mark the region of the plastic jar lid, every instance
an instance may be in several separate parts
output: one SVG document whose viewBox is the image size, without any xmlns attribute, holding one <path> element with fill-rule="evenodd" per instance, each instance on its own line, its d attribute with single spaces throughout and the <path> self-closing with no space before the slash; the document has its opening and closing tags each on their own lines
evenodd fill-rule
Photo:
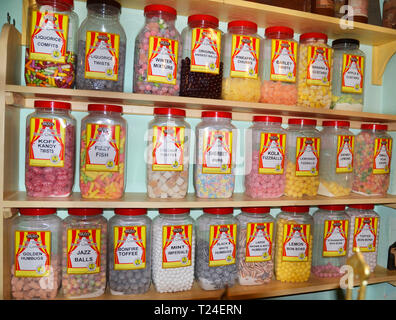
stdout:
<svg viewBox="0 0 396 320">
<path fill-rule="evenodd" d="M 290 38 L 290 39 L 294 37 L 294 31 L 292 28 L 281 26 L 272 26 L 274 27 L 269 27 L 265 29 L 265 36 L 268 38 Z"/>
<path fill-rule="evenodd" d="M 346 206 L 344 205 L 322 205 L 320 206 L 317 207 L 324 210 L 333 211 L 344 211 Z"/>
<path fill-rule="evenodd" d="M 20 208 L 19 211 L 21 215 L 36 216 L 47 215 L 54 214 L 58 211 L 54 208 Z"/>
<path fill-rule="evenodd" d="M 359 46 L 360 45 L 360 41 L 356 39 L 347 38 L 343 38 L 341 39 L 337 39 L 332 42 L 332 46 L 337 45 L 344 45 L 346 46 L 351 45 L 355 45 Z"/>
<path fill-rule="evenodd" d="M 265 214 L 270 212 L 270 207 L 243 207 L 242 209 L 241 207 L 241 211 L 248 213 Z"/>
<path fill-rule="evenodd" d="M 66 102 L 54 101 L 35 100 L 34 103 L 34 107 L 37 108 L 41 108 L 58 109 L 71 110 L 71 104 Z"/>
<path fill-rule="evenodd" d="M 325 127 L 350 127 L 350 122 L 348 121 L 323 121 L 322 126 Z"/>
<path fill-rule="evenodd" d="M 202 118 L 210 117 L 219 118 L 232 118 L 232 113 L 228 112 L 210 111 L 203 111 L 201 115 Z"/>
<path fill-rule="evenodd" d="M 347 206 L 350 208 L 365 210 L 373 210 L 374 208 L 374 204 L 354 204 L 352 205 Z"/>
<path fill-rule="evenodd" d="M 186 115 L 186 114 L 185 110 L 172 108 L 154 108 L 154 114 L 157 115 L 170 115 L 181 116 L 185 117 Z"/>
<path fill-rule="evenodd" d="M 189 208 L 162 208 L 164 209 L 159 209 L 159 213 L 162 214 L 183 214 L 191 212 Z"/>
<path fill-rule="evenodd" d="M 245 20 L 235 20 L 237 21 L 232 21 L 228 23 L 228 30 L 231 30 L 229 29 L 235 27 L 240 28 L 245 28 L 252 29 L 252 33 L 256 33 L 257 31 L 257 24 L 253 22 Z"/>
<path fill-rule="evenodd" d="M 176 16 L 177 14 L 177 10 L 169 6 L 164 5 L 152 4 L 153 5 L 148 5 L 144 7 L 144 13 L 145 15 L 150 12 L 163 12 Z"/>
<path fill-rule="evenodd" d="M 60 11 L 68 11 L 74 8 L 74 0 L 36 0 L 37 4 L 41 6 L 47 5 L 55 8 Z"/>
<path fill-rule="evenodd" d="M 320 39 L 325 41 L 323 42 L 327 43 L 328 39 L 328 36 L 326 34 L 317 32 L 308 32 L 310 33 L 305 33 L 301 35 L 300 36 L 300 42 L 302 42 L 309 39 Z"/>
<path fill-rule="evenodd" d="M 205 213 L 216 215 L 220 215 L 233 214 L 233 209 L 232 207 L 228 207 L 226 208 L 204 208 L 203 211 Z"/>
<path fill-rule="evenodd" d="M 309 206 L 282 206 L 281 209 L 282 211 L 289 212 L 296 212 L 298 213 L 309 212 Z"/>
<path fill-rule="evenodd" d="M 278 123 L 282 123 L 282 119 L 281 117 L 267 116 L 254 116 L 253 119 L 254 122 L 269 122 Z"/>
<path fill-rule="evenodd" d="M 381 130 L 386 131 L 388 128 L 388 126 L 383 124 L 361 124 L 361 129 L 366 130 Z"/>
<path fill-rule="evenodd" d="M 131 216 L 136 216 L 143 215 L 147 214 L 147 209 L 145 208 L 118 208 L 114 210 L 114 213 L 118 215 Z"/>
<path fill-rule="evenodd" d="M 122 113 L 123 111 L 123 110 L 122 106 L 105 104 L 88 104 L 88 111 L 96 111 L 111 112 L 115 112 Z"/>
<path fill-rule="evenodd" d="M 101 208 L 70 208 L 68 209 L 68 213 L 69 215 L 80 216 L 89 216 L 103 214 L 103 209 Z"/>
<path fill-rule="evenodd" d="M 200 14 L 195 14 L 197 15 L 192 15 L 188 17 L 188 24 L 193 23 L 199 23 L 201 24 L 210 23 L 218 27 L 219 22 L 218 18 L 214 17 L 215 16 Z"/>
<path fill-rule="evenodd" d="M 303 125 L 312 126 L 316 126 L 317 122 L 316 120 L 310 119 L 298 119 L 292 118 L 288 120 L 288 124 L 291 125 Z"/>
</svg>

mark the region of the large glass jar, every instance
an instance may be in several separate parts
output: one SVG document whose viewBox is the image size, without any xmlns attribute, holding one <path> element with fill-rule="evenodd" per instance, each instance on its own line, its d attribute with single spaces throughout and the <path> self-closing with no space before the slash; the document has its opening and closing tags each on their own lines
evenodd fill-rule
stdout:
<svg viewBox="0 0 396 320">
<path fill-rule="evenodd" d="M 81 120 L 80 168 L 80 189 L 82 198 L 101 199 L 118 199 L 122 197 L 124 193 L 126 182 L 126 152 L 127 122 L 121 115 L 123 110 L 121 106 L 100 104 L 89 104 L 88 107 L 89 114 Z"/>
<path fill-rule="evenodd" d="M 144 8 L 145 24 L 141 31 L 138 34 L 135 41 L 133 92 L 158 95 L 163 95 L 178 96 L 180 85 L 180 71 L 181 69 L 179 56 L 182 51 L 182 44 L 181 37 L 175 26 L 175 22 L 177 13 L 174 8 L 164 5 L 149 5 Z"/>
<path fill-rule="evenodd" d="M 311 0 L 311 12 L 314 13 L 329 16 L 333 17 L 335 13 L 335 5 L 334 0 Z"/>
<path fill-rule="evenodd" d="M 286 176 L 285 195 L 295 198 L 300 198 L 305 195 L 314 197 L 317 193 L 319 185 L 319 159 L 321 142 L 319 132 L 316 128 L 316 120 L 308 119 L 294 119 L 292 118 L 288 120 L 289 126 L 287 130 L 286 153 L 287 162 L 286 169 Z"/>
<path fill-rule="evenodd" d="M 282 121 L 282 117 L 262 116 L 253 116 L 253 125 L 246 131 L 245 146 L 245 194 L 250 197 L 255 198 L 276 198 L 282 196 L 284 192 L 286 171 L 285 168 L 286 160 L 286 131 L 281 127 Z"/>
<path fill-rule="evenodd" d="M 383 21 L 383 26 L 386 27 L 396 29 L 396 0 L 384 0 L 383 5 L 383 18 L 382 23 Z"/>
<path fill-rule="evenodd" d="M 71 107 L 70 103 L 55 101 L 47 101 L 35 100 L 34 105 L 35 111 L 27 116 L 26 122 L 25 177 L 25 186 L 28 197 L 68 197 L 72 192 L 74 181 L 75 164 L 76 122 L 75 118 L 70 113 Z"/>
<path fill-rule="evenodd" d="M 74 0 L 36 0 L 34 4 L 30 5 L 28 11 L 28 17 L 26 27 L 27 41 L 25 55 L 25 81 L 27 86 L 53 87 L 64 88 L 73 88 L 75 79 L 75 68 L 77 43 L 78 17 L 73 10 L 74 6 Z"/>
<path fill-rule="evenodd" d="M 228 23 L 228 32 L 224 35 L 222 43 L 222 60 L 224 64 L 224 69 L 222 85 L 222 99 L 228 100 L 254 102 L 259 102 L 260 94 L 262 54 L 262 39 L 257 33 L 257 24 L 249 21 L 233 21 Z"/>
<path fill-rule="evenodd" d="M 288 27 L 277 26 L 265 28 L 264 53 L 261 92 L 260 102 L 273 104 L 296 105 L 297 101 L 297 84 L 296 86 L 297 71 L 298 43 L 293 40 L 294 34 L 294 30 Z"/>
<path fill-rule="evenodd" d="M 209 15 L 193 15 L 188 17 L 188 27 L 184 28 L 182 32 L 183 50 L 181 65 L 180 96 L 221 99 L 223 70 L 223 63 L 221 60 L 221 41 L 222 33 L 218 26 L 219 22 L 217 18 Z"/>
<path fill-rule="evenodd" d="M 38 299 L 42 300 L 55 299 L 57 295 L 61 282 L 61 256 L 62 252 L 61 243 L 61 228 L 62 220 L 56 214 L 56 209 L 48 208 L 21 208 L 18 215 L 12 219 L 9 234 L 9 239 L 11 258 L 11 298 L 19 300 L 27 300 Z"/>
<path fill-rule="evenodd" d="M 190 126 L 185 120 L 185 111 L 181 109 L 171 108 L 154 108 L 154 119 L 148 124 L 147 153 L 147 193 L 150 198 L 184 198 L 187 193 L 188 186 L 190 143 L 190 137 L 191 131 Z"/>
<path fill-rule="evenodd" d="M 125 65 L 126 43 L 126 34 L 120 22 L 121 5 L 116 0 L 87 0 L 87 6 L 88 14 L 86 19 L 82 23 L 78 32 L 78 55 L 76 85 L 76 89 L 91 89 L 123 92 Z"/>
<path fill-rule="evenodd" d="M 348 19 L 350 16 L 353 20 L 353 21 L 365 23 L 368 23 L 369 7 L 369 0 L 346 0 L 348 5 L 352 10 L 348 11 Z"/>
<path fill-rule="evenodd" d="M 320 181 L 318 192 L 318 194 L 333 197 L 349 195 L 352 189 L 353 175 L 354 146 L 355 138 L 353 134 L 349 129 L 350 125 L 349 121 L 322 121 L 323 130 L 321 132 L 320 167 L 319 171 Z"/>
<path fill-rule="evenodd" d="M 361 124 L 361 131 L 356 137 L 355 141 L 354 164 L 354 176 L 353 180 L 352 191 L 358 193 L 365 195 L 386 195 L 390 182 L 390 170 L 393 139 L 386 131 L 388 127 L 382 124 Z"/>
<path fill-rule="evenodd" d="M 334 50 L 333 69 L 332 74 L 333 78 L 332 85 L 332 100 L 331 109 L 339 110 L 362 111 L 364 104 L 364 92 L 365 62 L 365 55 L 363 51 L 359 50 L 360 40 L 352 39 L 337 39 L 332 42 L 332 47 Z"/>
<path fill-rule="evenodd" d="M 196 134 L 196 144 L 194 170 L 194 185 L 196 196 L 200 198 L 230 198 L 233 194 L 235 182 L 235 170 L 237 134 L 236 127 L 231 122 L 232 114 L 228 112 L 206 111 L 202 111 L 202 120 L 196 127 L 195 136 Z"/>
<path fill-rule="evenodd" d="M 238 221 L 233 215 L 233 208 L 205 208 L 202 215 L 197 218 L 197 236 L 196 259 L 196 277 L 201 288 L 205 290 L 216 290 L 225 288 L 226 286 L 230 287 L 234 285 L 237 279 L 237 266 L 236 261 L 237 241 Z"/>
</svg>

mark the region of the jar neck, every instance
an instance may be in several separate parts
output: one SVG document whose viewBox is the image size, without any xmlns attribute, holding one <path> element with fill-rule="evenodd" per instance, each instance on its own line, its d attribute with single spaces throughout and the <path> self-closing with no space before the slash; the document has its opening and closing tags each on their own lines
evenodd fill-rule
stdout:
<svg viewBox="0 0 396 320">
<path fill-rule="evenodd" d="M 146 20 L 146 24 L 149 22 L 155 22 L 159 19 L 162 20 L 168 24 L 174 26 L 176 18 L 176 16 L 165 12 L 148 12 L 145 14 Z"/>
<path fill-rule="evenodd" d="M 299 129 L 314 130 L 315 128 L 315 126 L 314 125 L 298 124 L 289 124 L 289 129 Z"/>
<path fill-rule="evenodd" d="M 35 110 L 38 113 L 46 113 L 53 114 L 64 115 L 68 115 L 70 114 L 70 110 L 54 108 L 44 108 L 36 107 Z"/>
<path fill-rule="evenodd" d="M 186 118 L 182 116 L 173 115 L 167 114 L 169 115 L 155 115 L 154 118 L 156 120 L 183 120 Z"/>
<path fill-rule="evenodd" d="M 239 26 L 241 27 L 230 27 L 228 30 L 229 33 L 234 34 L 250 35 L 254 35 L 257 31 L 255 29 L 247 27 Z"/>
<path fill-rule="evenodd" d="M 385 130 L 375 129 L 362 129 L 362 132 L 378 133 L 383 134 L 387 132 Z"/>
<path fill-rule="evenodd" d="M 41 0 L 39 4 L 38 2 L 37 5 L 39 11 L 56 12 L 71 12 L 73 8 L 69 5 L 62 2 L 60 2 L 56 0 Z"/>
<path fill-rule="evenodd" d="M 214 23 L 209 21 L 205 21 L 201 20 L 202 21 L 193 21 L 188 24 L 189 27 L 192 28 L 206 28 L 217 29 L 218 27 L 218 25 Z"/>
<path fill-rule="evenodd" d="M 315 38 L 310 38 L 312 39 L 308 39 L 300 41 L 300 44 L 313 44 L 318 43 L 326 45 L 327 43 L 328 42 L 323 39 Z"/>
<path fill-rule="evenodd" d="M 201 119 L 203 119 L 203 121 L 207 121 L 207 120 L 216 122 L 221 123 L 231 123 L 231 119 L 230 118 L 214 117 L 206 117 Z"/>
<path fill-rule="evenodd" d="M 184 219 L 188 218 L 190 215 L 189 213 L 185 213 L 181 214 L 160 214 L 160 218 L 161 217 L 165 219 L 177 220 Z"/>
<path fill-rule="evenodd" d="M 268 126 L 279 127 L 279 128 L 281 127 L 281 123 L 277 122 L 253 122 L 254 126 L 261 126 L 259 127 Z"/>
<path fill-rule="evenodd" d="M 89 111 L 89 115 L 95 116 L 102 115 L 108 115 L 114 117 L 120 116 L 120 113 L 119 112 L 107 111 Z"/>
<path fill-rule="evenodd" d="M 325 129 L 330 130 L 349 130 L 349 127 L 343 126 L 327 126 L 329 127 L 325 127 L 322 129 L 327 130 Z"/>
<path fill-rule="evenodd" d="M 93 17 L 97 19 L 99 19 L 111 21 L 119 21 L 120 15 L 120 10 L 117 8 L 109 5 L 99 4 L 93 4 L 88 7 L 88 16 Z"/>
<path fill-rule="evenodd" d="M 270 32 L 272 33 L 268 33 L 264 36 L 266 36 L 266 39 L 271 39 L 288 40 L 292 40 L 292 38 L 289 34 L 281 32 Z"/>
<path fill-rule="evenodd" d="M 269 213 L 256 213 L 246 212 L 242 211 L 242 213 L 246 216 L 254 218 L 267 218 L 269 217 Z"/>
<path fill-rule="evenodd" d="M 343 43 L 345 44 L 337 44 L 332 46 L 334 50 L 335 49 L 339 49 L 350 50 L 354 50 L 359 49 L 359 45 L 355 44 Z"/>
</svg>

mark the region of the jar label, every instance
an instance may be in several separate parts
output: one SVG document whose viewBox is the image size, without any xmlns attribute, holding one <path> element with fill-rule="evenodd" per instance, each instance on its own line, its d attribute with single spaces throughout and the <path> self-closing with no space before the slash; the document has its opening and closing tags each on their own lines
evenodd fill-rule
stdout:
<svg viewBox="0 0 396 320">
<path fill-rule="evenodd" d="M 230 76 L 232 77 L 243 78 L 258 79 L 259 56 L 260 52 L 260 40 L 259 38 L 242 35 L 232 35 L 231 61 Z"/>
<path fill-rule="evenodd" d="M 331 80 L 331 50 L 330 48 L 314 46 L 308 46 L 307 50 L 308 50 L 307 78 L 306 82 L 309 85 L 330 86 Z"/>
<path fill-rule="evenodd" d="M 49 276 L 50 272 L 51 242 L 51 231 L 15 231 L 15 277 L 45 277 Z"/>
<path fill-rule="evenodd" d="M 246 246 L 246 251 L 245 262 L 259 262 L 270 261 L 272 258 L 273 231 L 274 226 L 273 222 L 267 222 L 263 223 L 247 223 Z"/>
<path fill-rule="evenodd" d="M 163 226 L 163 235 L 162 239 L 163 243 L 162 250 L 162 268 L 171 268 L 184 267 L 191 266 L 192 262 L 192 225 L 190 224 L 188 225 L 169 225 Z"/>
<path fill-rule="evenodd" d="M 336 173 L 346 173 L 353 172 L 353 165 L 354 143 L 354 136 L 349 136 L 339 135 L 337 141 L 337 150 L 336 169 Z"/>
<path fill-rule="evenodd" d="M 348 230 L 348 226 L 349 220 L 325 220 L 324 224 L 323 245 L 323 249 L 322 253 L 323 257 L 338 257 L 346 255 L 347 246 Z"/>
<path fill-rule="evenodd" d="M 99 79 L 117 81 L 118 79 L 119 57 L 119 35 L 117 34 L 106 33 L 102 32 L 88 31 L 86 35 L 85 70 L 85 78 L 92 79 Z"/>
<path fill-rule="evenodd" d="M 308 261 L 309 250 L 310 242 L 310 224 L 285 224 L 283 231 L 283 240 L 282 247 L 283 245 L 282 257 L 282 261 L 295 262 L 304 262 Z"/>
<path fill-rule="evenodd" d="M 261 134 L 260 151 L 259 166 L 258 170 L 260 174 L 284 174 L 285 151 L 286 139 L 286 134 L 270 133 L 262 132 Z"/>
<path fill-rule="evenodd" d="M 101 229 L 67 229 L 67 274 L 85 274 L 98 273 L 100 272 L 101 238 Z"/>
<path fill-rule="evenodd" d="M 221 36 L 221 32 L 217 30 L 209 28 L 192 28 L 191 55 L 191 62 L 190 71 L 195 72 L 202 72 L 206 73 L 219 74 L 220 66 Z"/>
<path fill-rule="evenodd" d="M 178 41 L 160 37 L 151 36 L 149 37 L 148 60 L 147 77 L 147 81 L 151 82 L 168 84 L 175 85 L 177 78 L 178 50 Z"/>
<path fill-rule="evenodd" d="M 65 133 L 66 123 L 65 119 L 43 118 L 36 118 L 32 117 L 30 120 L 30 129 L 29 152 L 29 166 L 52 167 L 64 167 L 65 143 Z"/>
<path fill-rule="evenodd" d="M 363 94 L 364 67 L 364 58 L 363 56 L 344 54 L 343 57 L 342 80 L 342 84 L 341 91 L 345 93 L 354 93 Z"/>
<path fill-rule="evenodd" d="M 146 226 L 143 225 L 139 226 L 114 226 L 114 270 L 131 270 L 142 269 L 146 268 Z"/>
<path fill-rule="evenodd" d="M 69 16 L 47 11 L 39 11 L 33 10 L 31 18 L 31 26 L 30 43 L 29 60 L 39 60 L 50 61 L 60 63 L 65 63 L 66 48 L 68 32 Z"/>
<path fill-rule="evenodd" d="M 183 160 L 185 127 L 153 126 L 153 149 L 152 154 L 153 158 L 152 171 L 183 171 Z"/>
<path fill-rule="evenodd" d="M 392 148 L 392 139 L 390 138 L 376 138 L 375 141 L 374 150 L 373 173 L 374 174 L 386 174 L 390 173 L 390 168 Z"/>
<path fill-rule="evenodd" d="M 296 79 L 297 63 L 296 65 L 297 57 L 297 42 L 291 41 L 274 39 L 272 40 L 271 55 L 271 63 L 270 80 L 277 81 L 290 82 L 295 83 Z"/>
<path fill-rule="evenodd" d="M 375 252 L 376 250 L 378 217 L 356 217 L 355 220 L 353 242 L 353 250 L 355 253 L 358 247 L 361 252 Z"/>
<path fill-rule="evenodd" d="M 232 132 L 226 131 L 211 130 L 204 132 L 203 149 L 203 158 L 202 173 L 229 174 L 231 173 L 232 155 Z"/>
<path fill-rule="evenodd" d="M 237 224 L 225 224 L 223 225 L 210 225 L 209 244 L 209 267 L 229 265 L 235 263 L 236 252 L 236 248 Z"/>
<path fill-rule="evenodd" d="M 306 137 L 297 137 L 296 142 L 296 176 L 318 176 L 319 168 L 320 138 Z"/>
</svg>

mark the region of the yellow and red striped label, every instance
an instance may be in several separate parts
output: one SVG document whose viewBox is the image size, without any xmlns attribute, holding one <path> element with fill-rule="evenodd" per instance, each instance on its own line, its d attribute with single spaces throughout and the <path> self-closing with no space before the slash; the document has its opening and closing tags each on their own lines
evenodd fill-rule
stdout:
<svg viewBox="0 0 396 320">
<path fill-rule="evenodd" d="M 337 138 L 337 148 L 336 169 L 336 173 L 348 173 L 353 171 L 354 145 L 354 136 L 339 135 Z"/>
<path fill-rule="evenodd" d="M 331 80 L 331 76 L 332 52 L 330 48 L 314 46 L 307 46 L 308 53 L 307 75 L 307 79 L 306 81 L 308 85 L 330 86 Z"/>
<path fill-rule="evenodd" d="M 259 165 L 258 170 L 260 174 L 283 174 L 284 172 L 285 157 L 286 135 L 277 133 L 270 133 L 262 132 L 260 139 L 260 150 Z"/>
<path fill-rule="evenodd" d="M 293 41 L 281 40 L 277 39 L 273 39 L 271 43 L 271 61 L 270 76 L 270 80 L 276 81 L 291 82 L 293 83 L 296 82 L 297 66 L 297 43 Z"/>
<path fill-rule="evenodd" d="M 356 217 L 355 219 L 353 241 L 353 250 L 355 253 L 358 247 L 361 252 L 375 252 L 376 250 L 377 237 L 378 219 L 377 217 Z"/>
<path fill-rule="evenodd" d="M 285 224 L 283 230 L 282 255 L 282 261 L 295 262 L 304 262 L 308 261 L 310 242 L 310 234 L 311 226 L 308 224 Z"/>
<path fill-rule="evenodd" d="M 390 168 L 392 151 L 392 138 L 376 138 L 375 141 L 374 147 L 373 170 L 373 174 L 387 174 L 390 172 Z"/>
<path fill-rule="evenodd" d="M 143 226 L 115 226 L 114 229 L 114 270 L 131 270 L 142 269 L 146 268 L 146 226 L 142 225 Z"/>
<path fill-rule="evenodd" d="M 246 245 L 246 249 L 245 262 L 262 262 L 272 260 L 273 229 L 274 227 L 274 222 L 267 222 L 265 223 L 247 223 Z"/>
<path fill-rule="evenodd" d="M 205 131 L 203 139 L 203 158 L 202 173 L 230 174 L 232 169 L 232 132 L 226 131 L 210 130 L 212 131 Z"/>
<path fill-rule="evenodd" d="M 235 264 L 236 250 L 237 224 L 224 224 L 222 225 L 210 225 L 209 244 L 209 267 L 228 265 Z"/>
<path fill-rule="evenodd" d="M 363 94 L 364 69 L 364 56 L 344 54 L 343 57 L 342 78 L 341 91 L 347 93 L 356 93 Z"/>
<path fill-rule="evenodd" d="M 347 246 L 348 230 L 348 226 L 349 220 L 325 220 L 324 227 L 323 244 L 323 248 L 322 255 L 325 257 L 337 257 L 346 255 Z"/>
<path fill-rule="evenodd" d="M 192 234 L 193 228 L 191 224 L 187 225 L 171 225 L 163 226 L 163 231 L 162 240 L 163 244 L 162 249 L 162 268 L 174 268 L 191 266 L 192 262 Z"/>
<path fill-rule="evenodd" d="M 254 79 L 258 79 L 259 58 L 260 54 L 260 42 L 259 38 L 242 35 L 232 35 L 231 61 L 230 68 L 230 76 L 233 77 Z"/>
<path fill-rule="evenodd" d="M 297 137 L 296 142 L 296 176 L 318 176 L 319 170 L 319 164 L 320 142 L 320 138 L 306 137 Z"/>
<path fill-rule="evenodd" d="M 191 61 L 190 70 L 193 72 L 201 72 L 206 73 L 219 74 L 220 66 L 221 38 L 221 31 L 209 28 L 192 28 L 191 55 Z"/>
</svg>

